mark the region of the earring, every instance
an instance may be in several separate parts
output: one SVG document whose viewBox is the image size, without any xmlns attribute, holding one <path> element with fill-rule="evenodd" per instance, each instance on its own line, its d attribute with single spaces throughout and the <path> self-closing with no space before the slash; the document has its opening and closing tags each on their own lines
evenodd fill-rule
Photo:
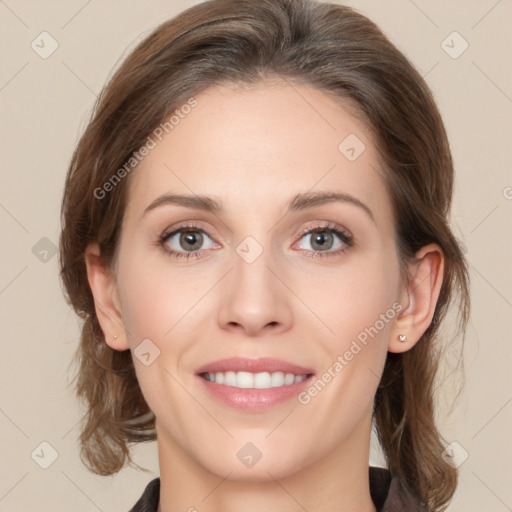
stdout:
<svg viewBox="0 0 512 512">
<path fill-rule="evenodd" d="M 118 338 L 118 335 L 114 335 L 113 339 L 114 337 L 114 340 Z"/>
<path fill-rule="evenodd" d="M 398 336 L 400 342 L 403 342 L 407 341 L 407 337 L 406 335 L 402 335 L 402 334 Z"/>
</svg>

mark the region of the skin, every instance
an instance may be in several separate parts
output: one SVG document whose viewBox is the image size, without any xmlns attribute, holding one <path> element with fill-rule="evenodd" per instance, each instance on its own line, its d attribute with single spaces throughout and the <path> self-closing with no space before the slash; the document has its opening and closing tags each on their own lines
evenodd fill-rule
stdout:
<svg viewBox="0 0 512 512">
<path fill-rule="evenodd" d="M 88 276 L 98 315 L 108 345 L 117 350 L 135 350 L 142 340 L 149 339 L 161 353 L 148 367 L 134 357 L 135 370 L 145 399 L 156 416 L 161 487 L 159 511 L 187 510 L 212 511 L 318 511 L 375 512 L 369 491 L 368 466 L 373 401 L 388 352 L 409 351 L 430 324 L 442 281 L 443 255 L 438 245 L 430 244 L 417 253 L 420 262 L 410 266 L 411 281 L 402 283 L 395 243 L 392 204 L 382 179 L 372 134 L 347 105 L 310 86 L 264 81 L 251 88 L 216 86 L 196 96 L 198 104 L 142 161 L 130 178 L 129 199 L 114 269 L 105 268 L 97 244 L 90 244 L 86 253 Z M 274 357 L 314 369 L 319 378 L 367 327 L 371 326 L 397 301 L 403 307 L 307 405 L 294 400 L 264 412 L 241 412 L 217 402 L 206 393 L 194 373 L 199 366 L 229 356 Z M 206 231 L 196 259 L 179 259 L 169 256 L 158 242 L 160 235 L 183 222 L 193 222 Z M 144 209 L 159 196 L 167 192 L 213 196 L 224 203 L 225 211 L 217 214 L 175 205 L 160 206 L 143 215 Z M 362 208 L 348 202 L 329 203 L 285 214 L 285 205 L 295 193 L 333 191 L 352 195 L 371 209 L 374 221 Z M 326 253 L 302 230 L 328 222 L 353 235 L 355 242 L 350 248 L 334 234 L 328 241 L 326 258 L 311 258 L 311 253 Z M 337 148 L 348 134 L 355 134 L 367 147 L 355 161 L 349 161 Z M 253 263 L 247 263 L 235 250 L 248 235 L 254 238 L 264 251 Z M 251 469 L 241 463 L 236 453 L 251 441 L 263 455 Z M 190 245 L 179 244 L 179 233 L 166 246 L 185 253 Z M 407 336 L 406 343 L 398 340 L 399 333 Z"/>
</svg>

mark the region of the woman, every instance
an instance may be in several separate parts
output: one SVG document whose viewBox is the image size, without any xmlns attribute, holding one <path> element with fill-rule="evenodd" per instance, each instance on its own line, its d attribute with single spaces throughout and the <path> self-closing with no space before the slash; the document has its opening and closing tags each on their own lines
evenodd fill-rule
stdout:
<svg viewBox="0 0 512 512">
<path fill-rule="evenodd" d="M 464 334 L 469 308 L 467 264 L 448 223 L 454 175 L 449 146 L 440 114 L 425 82 L 411 64 L 370 20 L 348 7 L 305 0 L 213 0 L 197 5 L 160 26 L 133 50 L 101 93 L 91 121 L 76 148 L 68 172 L 62 206 L 61 270 L 68 301 L 84 321 L 78 353 L 77 395 L 86 402 L 87 412 L 80 439 L 82 459 L 92 472 L 108 476 L 131 461 L 128 443 L 157 440 L 161 477 L 150 482 L 133 510 L 256 510 L 375 511 L 444 510 L 456 490 L 457 472 L 444 458 L 445 442 L 435 426 L 434 381 L 440 353 L 438 331 L 449 307 L 458 298 L 459 330 Z M 389 468 L 367 467 L 372 423 L 375 427 Z"/>
</svg>

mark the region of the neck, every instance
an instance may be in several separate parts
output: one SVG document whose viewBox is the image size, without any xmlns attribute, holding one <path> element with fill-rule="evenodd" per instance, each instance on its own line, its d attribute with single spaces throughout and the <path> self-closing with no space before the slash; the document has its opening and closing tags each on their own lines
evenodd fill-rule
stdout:
<svg viewBox="0 0 512 512">
<path fill-rule="evenodd" d="M 158 512 L 188 511 L 193 512 L 233 512 L 241 510 L 248 512 L 259 512 L 263 510 L 270 512 L 302 512 L 306 511 L 325 512 L 377 512 L 369 491 L 369 454 L 371 423 L 371 415 L 364 418 L 364 424 L 356 426 L 348 437 L 332 451 L 310 464 L 297 471 L 291 471 L 276 479 L 272 474 L 274 469 L 261 472 L 259 477 L 251 480 L 229 479 L 230 470 L 227 466 L 224 475 L 215 474 L 202 465 L 161 429 L 157 420 L 157 431 L 160 472 L 160 498 Z"/>
</svg>

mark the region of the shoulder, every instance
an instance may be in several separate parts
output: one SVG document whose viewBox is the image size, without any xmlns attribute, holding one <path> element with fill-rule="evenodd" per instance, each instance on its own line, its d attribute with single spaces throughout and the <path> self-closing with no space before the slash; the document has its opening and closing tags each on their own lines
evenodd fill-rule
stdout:
<svg viewBox="0 0 512 512">
<path fill-rule="evenodd" d="M 142 495 L 136 503 L 130 510 L 129 512 L 157 512 L 159 500 L 160 484 L 160 478 L 156 478 L 149 482 L 146 487 Z"/>
<path fill-rule="evenodd" d="M 370 494 L 378 512 L 425 512 L 418 500 L 400 488 L 398 480 L 394 478 L 388 469 L 380 467 L 369 466 Z M 129 512 L 157 512 L 159 500 L 160 482 L 160 478 L 156 478 L 148 483 L 142 495 Z"/>
<path fill-rule="evenodd" d="M 388 469 L 374 466 L 369 466 L 370 484 L 370 494 L 376 508 L 377 512 L 426 512 L 427 510 L 416 497 L 401 487 L 398 479 L 394 477 Z"/>
<path fill-rule="evenodd" d="M 374 466 L 370 466 L 369 469 L 370 491 L 371 497 L 377 509 L 377 512 L 381 512 L 389 494 L 392 477 L 391 473 L 388 469 Z"/>
</svg>

